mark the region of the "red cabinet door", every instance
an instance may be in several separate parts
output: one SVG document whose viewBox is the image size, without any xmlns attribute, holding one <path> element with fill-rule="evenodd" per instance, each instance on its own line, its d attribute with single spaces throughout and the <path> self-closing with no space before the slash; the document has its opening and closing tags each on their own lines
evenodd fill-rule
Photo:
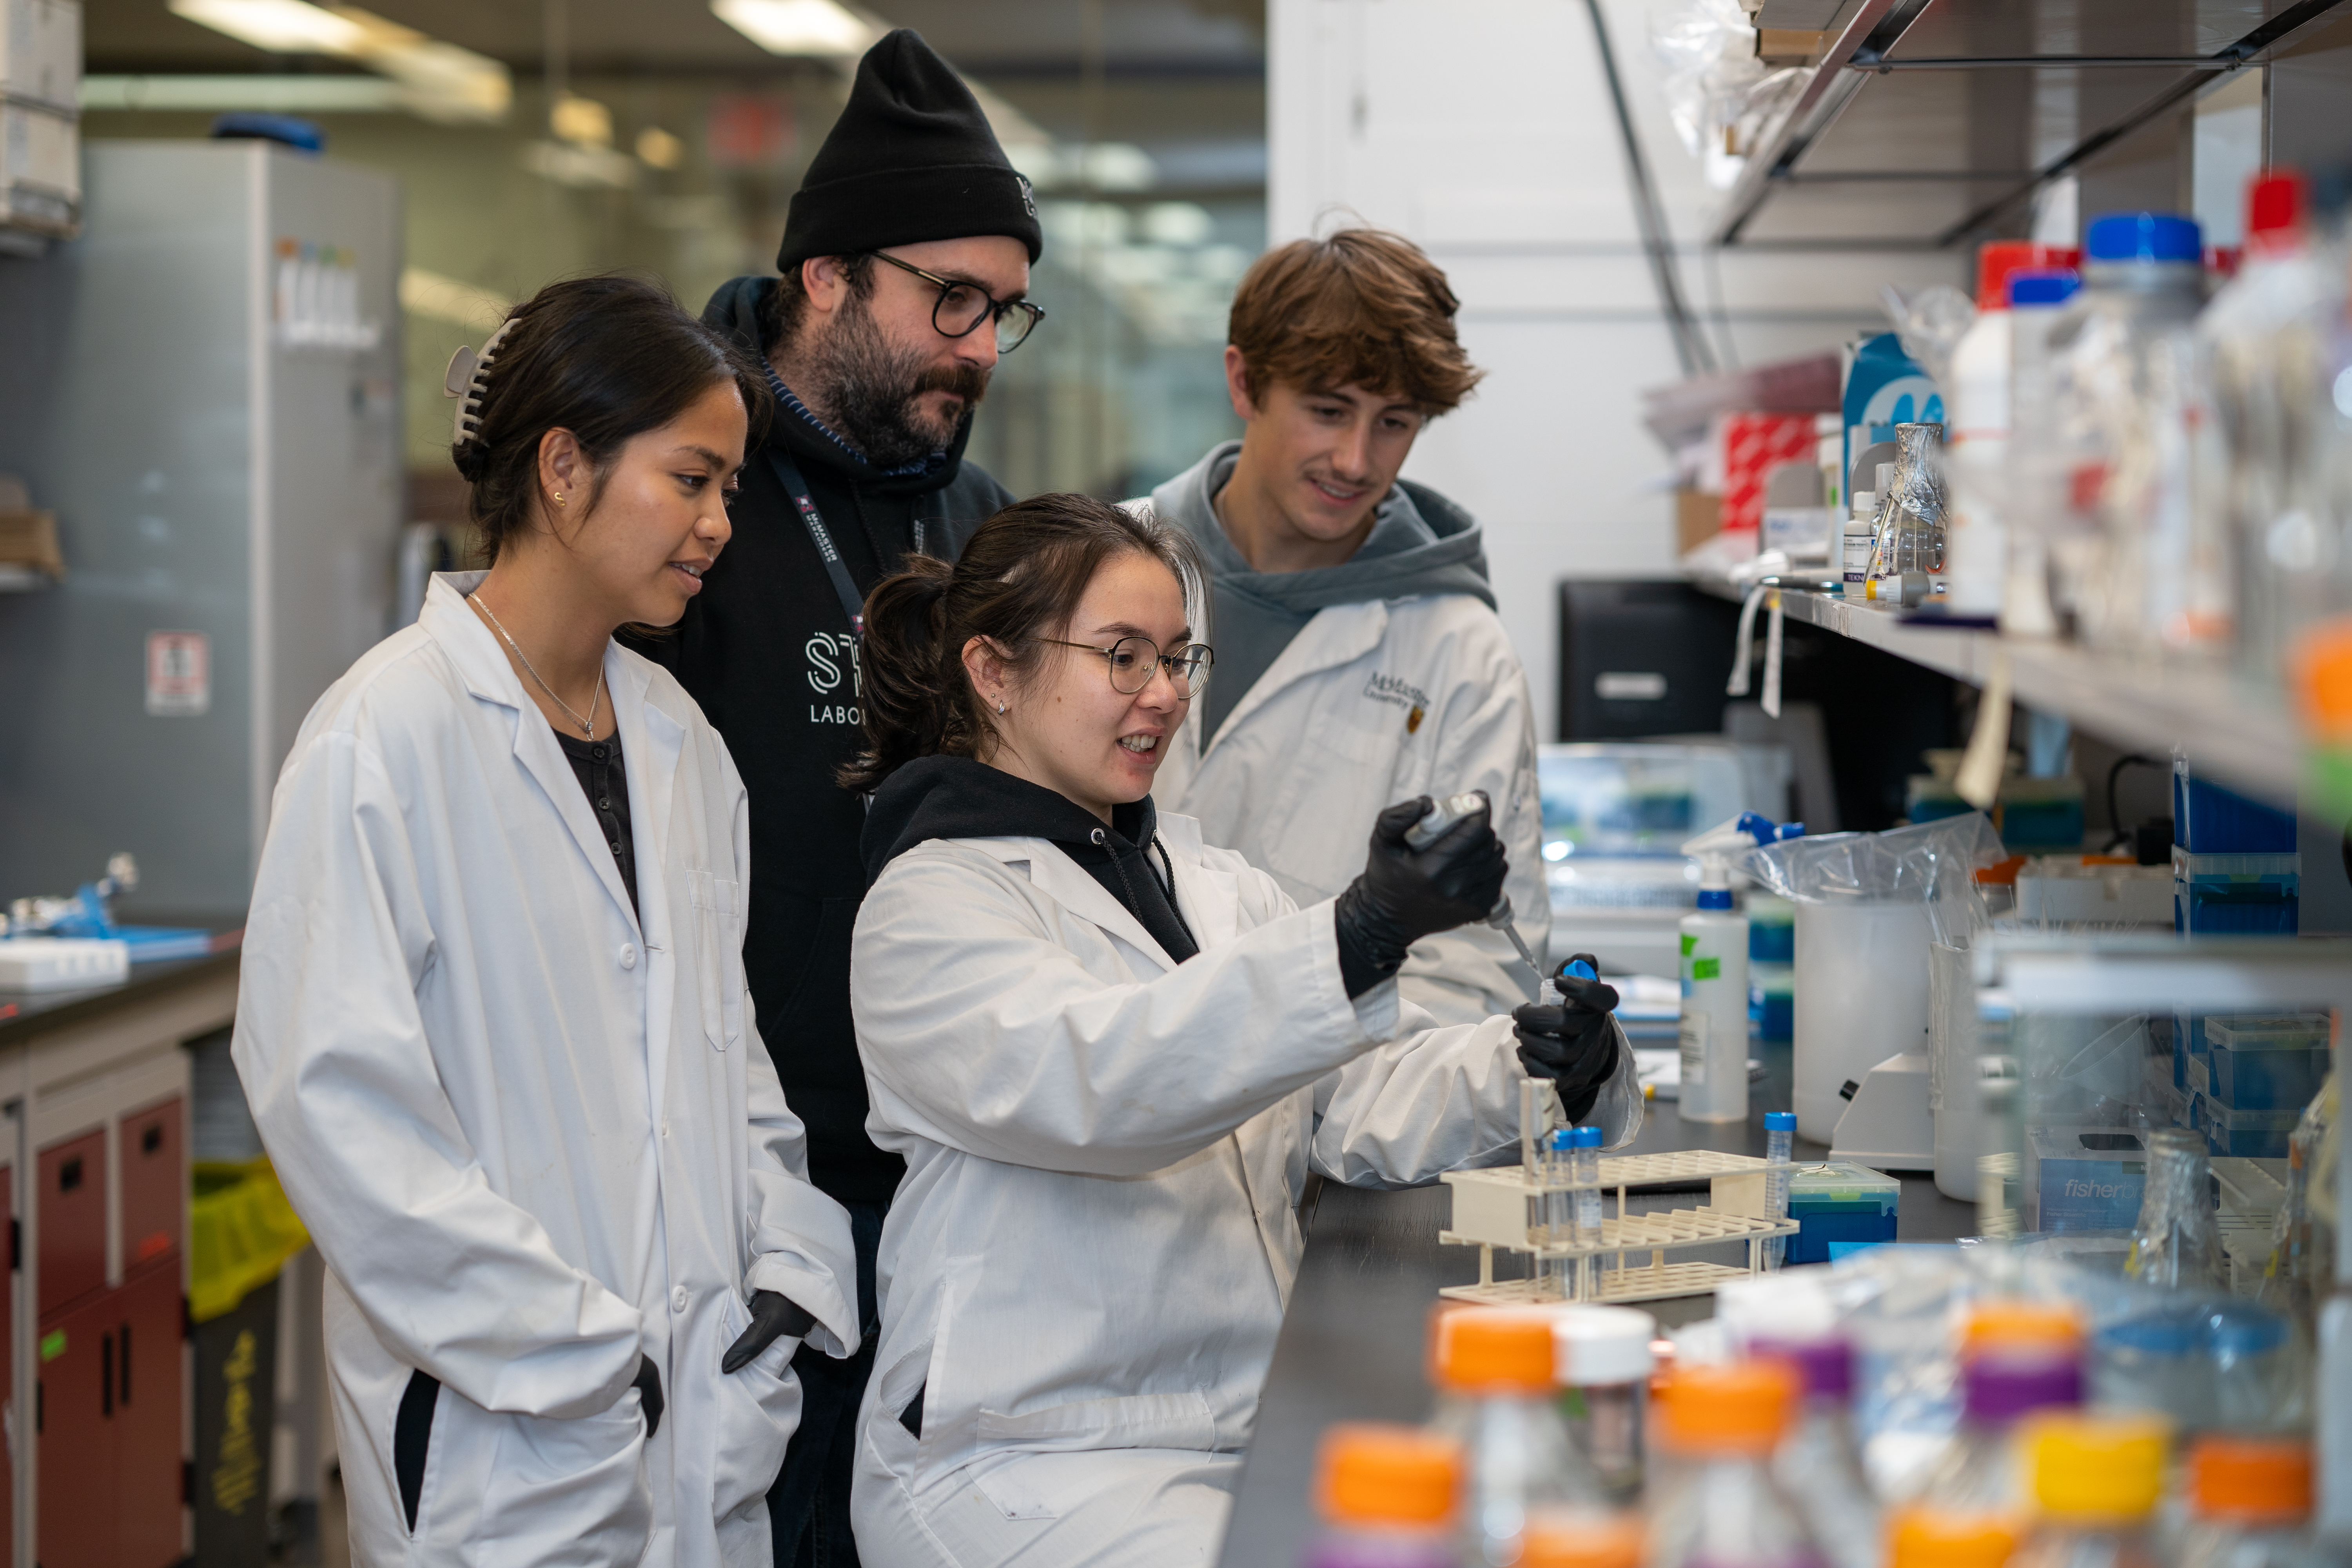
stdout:
<svg viewBox="0 0 2352 1568">
<path fill-rule="evenodd" d="M 183 1205 L 184 1158 L 182 1101 L 175 1100 L 123 1119 L 120 1126 L 121 1207 L 123 1245 L 122 1263 L 126 1272 L 182 1247 L 185 1228 Z"/>
<path fill-rule="evenodd" d="M 182 1415 L 184 1371 L 183 1300 L 177 1251 L 132 1271 L 123 1287 L 102 1299 L 116 1327 L 114 1421 L 118 1464 L 115 1491 L 120 1535 L 119 1568 L 165 1568 L 182 1559 L 184 1533 Z"/>
<path fill-rule="evenodd" d="M 37 1559 L 40 1568 L 116 1568 L 124 1500 L 118 1494 L 117 1393 L 120 1375 L 119 1309 L 110 1293 L 43 1321 L 37 1350 Z"/>
<path fill-rule="evenodd" d="M 13 1290 L 10 1287 L 16 1266 L 12 1257 L 9 1278 L 0 1278 L 0 1407 L 5 1407 L 13 1398 Z M 15 1481 L 17 1471 L 16 1453 L 26 1447 L 20 1436 L 7 1445 L 5 1468 L 0 1468 L 0 1560 L 13 1561 Z M 13 1215 L 13 1168 L 0 1165 L 0 1219 Z M 18 1430 L 12 1415 L 8 1430 L 13 1433 Z"/>
<path fill-rule="evenodd" d="M 45 1321 L 58 1310 L 104 1288 L 106 1277 L 107 1193 L 103 1132 L 101 1129 L 42 1150 L 37 1158 L 38 1277 L 38 1317 Z"/>
</svg>

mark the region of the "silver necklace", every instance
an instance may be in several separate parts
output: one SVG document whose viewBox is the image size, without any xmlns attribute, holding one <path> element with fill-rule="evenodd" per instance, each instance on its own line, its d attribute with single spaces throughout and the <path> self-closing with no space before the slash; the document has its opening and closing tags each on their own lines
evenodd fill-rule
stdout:
<svg viewBox="0 0 2352 1568">
<path fill-rule="evenodd" d="M 469 601 L 480 609 L 530 677 L 570 719 L 583 731 L 584 739 L 594 740 L 593 719 L 600 703 L 604 677 L 600 660 L 596 683 L 588 717 L 584 719 L 570 708 L 537 671 L 484 601 L 476 594 L 468 595 Z"/>
</svg>

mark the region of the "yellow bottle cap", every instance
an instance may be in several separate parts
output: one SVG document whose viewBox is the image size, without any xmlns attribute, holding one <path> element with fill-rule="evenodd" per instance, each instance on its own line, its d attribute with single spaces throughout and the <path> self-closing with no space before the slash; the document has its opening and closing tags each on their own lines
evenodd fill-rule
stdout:
<svg viewBox="0 0 2352 1568">
<path fill-rule="evenodd" d="M 2044 1515 L 2062 1523 L 2126 1522 L 2144 1517 L 2153 1510 L 2161 1496 L 2171 1426 L 2155 1415 L 2091 1415 L 2053 1414 L 2030 1419 L 2021 1436 L 2025 1452 L 2032 1456 L 2034 1493 Z"/>
</svg>

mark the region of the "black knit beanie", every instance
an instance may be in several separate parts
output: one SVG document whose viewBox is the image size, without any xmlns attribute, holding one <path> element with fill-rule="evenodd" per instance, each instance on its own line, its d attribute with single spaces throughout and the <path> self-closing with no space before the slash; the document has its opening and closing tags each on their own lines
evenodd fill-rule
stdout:
<svg viewBox="0 0 2352 1568">
<path fill-rule="evenodd" d="M 952 68 L 912 29 L 899 28 L 885 36 L 861 59 L 848 100 L 792 199 L 778 259 L 779 272 L 789 272 L 810 257 L 858 254 L 895 245 L 974 236 L 1003 235 L 1024 242 L 1033 264 L 1042 253 L 1042 236 L 1031 182 L 1013 169 L 974 97 Z"/>
</svg>

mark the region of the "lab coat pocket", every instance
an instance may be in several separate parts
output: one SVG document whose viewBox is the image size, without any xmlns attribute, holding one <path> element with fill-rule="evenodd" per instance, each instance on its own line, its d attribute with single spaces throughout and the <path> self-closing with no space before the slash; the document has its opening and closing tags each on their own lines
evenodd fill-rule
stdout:
<svg viewBox="0 0 2352 1568">
<path fill-rule="evenodd" d="M 747 902 L 742 883 L 689 868 L 685 873 L 694 914 L 694 967 L 706 1036 L 712 1047 L 723 1052 L 740 1038 L 743 1027 L 745 984 L 742 948 Z"/>
<path fill-rule="evenodd" d="M 586 1567 L 639 1561 L 647 1546 L 652 1521 L 651 1497 L 644 1468 L 645 1427 L 639 1400 L 633 1389 L 604 1413 L 571 1419 L 507 1415 L 486 1474 L 480 1523 L 468 1536 L 472 1542 L 496 1544 L 499 1562 Z"/>
<path fill-rule="evenodd" d="M 803 1391 L 790 1363 L 802 1341 L 782 1334 L 752 1361 L 731 1374 L 717 1370 L 726 1348 L 750 1326 L 749 1313 L 740 1301 L 730 1300 L 709 1372 L 717 1381 L 712 1463 L 714 1518 L 725 1522 L 761 1502 L 775 1481 L 802 1412 Z"/>
</svg>

